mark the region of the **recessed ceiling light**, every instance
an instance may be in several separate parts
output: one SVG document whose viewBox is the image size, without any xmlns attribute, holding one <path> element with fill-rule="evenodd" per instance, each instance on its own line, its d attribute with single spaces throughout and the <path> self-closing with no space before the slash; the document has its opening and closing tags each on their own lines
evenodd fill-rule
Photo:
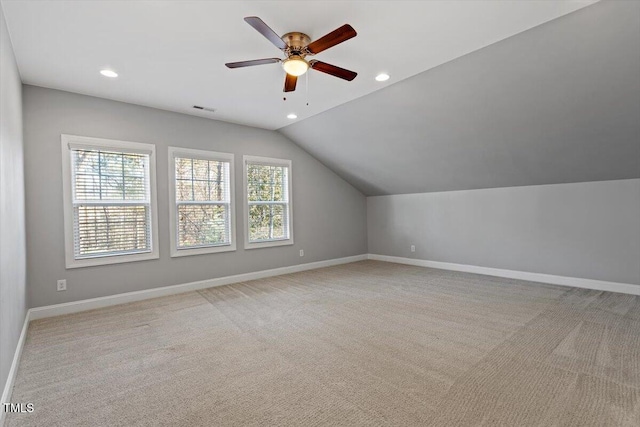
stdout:
<svg viewBox="0 0 640 427">
<path fill-rule="evenodd" d="M 388 80 L 390 77 L 389 75 L 385 73 L 380 73 L 382 74 L 378 74 L 375 78 L 375 80 L 380 82 Z"/>
<path fill-rule="evenodd" d="M 295 113 L 291 113 L 287 115 L 287 118 L 290 119 L 296 119 L 298 117 Z"/>
<path fill-rule="evenodd" d="M 118 75 L 115 71 L 107 69 L 104 69 L 100 71 L 100 75 L 101 74 L 106 77 L 114 78 L 118 77 Z"/>
</svg>

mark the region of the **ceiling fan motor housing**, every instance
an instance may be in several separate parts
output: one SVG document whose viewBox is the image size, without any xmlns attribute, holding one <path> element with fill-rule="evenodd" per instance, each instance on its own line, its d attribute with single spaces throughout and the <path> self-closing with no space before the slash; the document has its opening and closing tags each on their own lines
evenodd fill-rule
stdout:
<svg viewBox="0 0 640 427">
<path fill-rule="evenodd" d="M 286 50 L 287 56 L 296 55 L 300 56 L 304 58 L 309 52 L 305 48 L 311 41 L 310 37 L 304 33 L 298 32 L 288 32 L 280 38 L 286 43 L 288 47 Z"/>
</svg>

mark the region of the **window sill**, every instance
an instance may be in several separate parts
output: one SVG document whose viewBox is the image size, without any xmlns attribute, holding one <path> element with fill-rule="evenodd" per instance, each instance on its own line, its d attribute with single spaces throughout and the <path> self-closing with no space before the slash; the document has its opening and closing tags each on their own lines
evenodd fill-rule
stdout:
<svg viewBox="0 0 640 427">
<path fill-rule="evenodd" d="M 186 249 L 180 249 L 172 248 L 171 253 L 171 258 L 179 257 L 199 255 L 217 253 L 227 252 L 231 252 L 236 251 L 236 243 L 231 243 L 233 244 L 216 246 L 196 248 Z"/>
<path fill-rule="evenodd" d="M 293 238 L 283 240 L 278 240 L 259 242 L 251 242 L 245 241 L 244 250 L 272 247 L 292 245 L 294 244 Z"/>
<path fill-rule="evenodd" d="M 157 259 L 159 259 L 159 253 L 156 251 L 147 253 L 118 255 L 106 256 L 91 258 L 66 260 L 66 269 L 78 268 L 96 266 L 116 264 Z"/>
</svg>

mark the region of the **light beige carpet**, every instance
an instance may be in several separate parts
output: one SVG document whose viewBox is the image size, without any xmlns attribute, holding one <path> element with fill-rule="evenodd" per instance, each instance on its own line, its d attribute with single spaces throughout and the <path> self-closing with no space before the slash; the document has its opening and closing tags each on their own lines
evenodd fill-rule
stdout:
<svg viewBox="0 0 640 427">
<path fill-rule="evenodd" d="M 386 425 L 481 426 L 640 426 L 640 298 L 628 295 L 551 286 L 513 280 L 370 261 L 232 285 L 32 322 L 11 401 L 35 403 L 35 413 L 9 415 L 8 426 L 382 426 Z"/>
</svg>

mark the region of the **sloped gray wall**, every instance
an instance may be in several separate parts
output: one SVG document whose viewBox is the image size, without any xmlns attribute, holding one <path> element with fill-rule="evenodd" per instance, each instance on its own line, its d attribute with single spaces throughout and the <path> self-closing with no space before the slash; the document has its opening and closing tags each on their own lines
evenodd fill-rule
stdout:
<svg viewBox="0 0 640 427">
<path fill-rule="evenodd" d="M 278 130 L 368 195 L 399 194 L 622 179 L 640 178 L 640 1 L 603 1 L 531 29 L 360 98 Z"/>
</svg>

